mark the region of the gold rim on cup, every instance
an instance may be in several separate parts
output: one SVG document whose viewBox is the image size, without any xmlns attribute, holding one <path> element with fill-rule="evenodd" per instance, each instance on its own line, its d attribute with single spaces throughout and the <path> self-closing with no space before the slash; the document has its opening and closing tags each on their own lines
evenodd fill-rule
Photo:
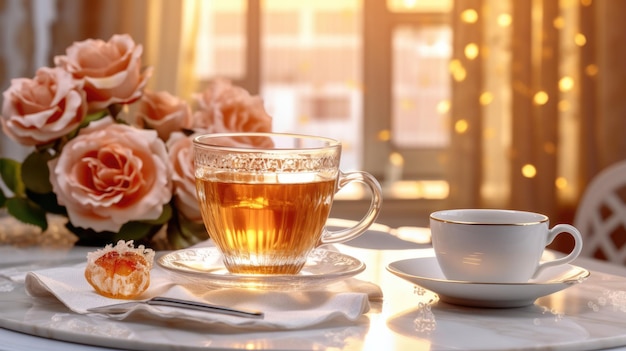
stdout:
<svg viewBox="0 0 626 351">
<path fill-rule="evenodd" d="M 447 210 L 437 211 L 430 214 L 430 219 L 443 223 L 469 225 L 480 225 L 495 226 L 499 225 L 514 226 L 523 226 L 534 225 L 548 222 L 549 218 L 545 215 L 537 213 L 525 211 L 492 209 L 454 209 L 452 210 Z M 522 214 L 526 216 L 536 217 L 539 219 L 530 221 L 518 222 L 513 223 L 511 222 L 500 222 L 500 223 L 493 221 L 473 221 L 449 219 L 441 218 L 443 214 L 453 212 L 461 212 L 463 211 L 474 212 L 484 214 L 489 212 L 496 213 L 505 213 Z"/>
</svg>

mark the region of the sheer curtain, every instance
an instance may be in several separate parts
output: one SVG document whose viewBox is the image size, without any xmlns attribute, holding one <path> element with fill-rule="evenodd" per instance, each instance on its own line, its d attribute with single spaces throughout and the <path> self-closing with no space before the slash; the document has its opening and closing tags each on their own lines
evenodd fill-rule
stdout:
<svg viewBox="0 0 626 351">
<path fill-rule="evenodd" d="M 195 81 L 193 72 L 194 62 L 194 46 L 199 15 L 198 10 L 199 0 L 174 1 L 162 0 L 92 0 L 86 1 L 56 0 L 58 16 L 54 26 L 54 54 L 61 52 L 74 41 L 89 38 L 96 38 L 107 40 L 112 34 L 129 33 L 136 42 L 142 44 L 144 49 L 144 64 L 154 67 L 154 73 L 147 87 L 152 90 L 166 90 L 172 94 L 185 98 L 189 98 L 195 87 Z"/>
<path fill-rule="evenodd" d="M 454 4 L 452 18 L 454 56 L 450 63 L 452 88 L 451 143 L 446 153 L 447 177 L 451 185 L 447 207 L 494 207 L 524 209 L 546 213 L 554 221 L 570 222 L 578 200 L 589 180 L 603 168 L 616 161 L 626 158 L 625 118 L 626 50 L 626 22 L 619 17 L 626 11 L 626 3 L 618 1 L 566 0 L 456 0 Z M 107 39 L 114 33 L 127 33 L 144 46 L 144 63 L 156 68 L 148 89 L 164 90 L 187 99 L 198 89 L 194 69 L 196 31 L 201 20 L 198 9 L 202 0 L 88 0 L 0 0 L 0 81 L 4 92 L 12 77 L 33 77 L 36 67 L 52 64 L 52 57 L 61 53 L 74 41 L 95 38 Z M 3 156 L 19 157 L 21 150 L 2 135 L 0 150 Z M 256 0 L 249 0 L 248 12 L 259 11 L 260 3 Z M 258 76 L 246 87 L 254 92 L 258 85 Z M 260 35 L 253 25 L 246 35 Z"/>
<path fill-rule="evenodd" d="M 64 0 L 0 0 L 0 80 L 2 91 L 6 90 L 12 78 L 23 77 L 33 77 L 37 68 L 43 66 L 53 66 L 53 56 L 65 53 L 66 48 L 74 42 L 90 38 L 107 40 L 114 34 L 128 33 L 144 47 L 143 63 L 156 68 L 147 88 L 157 91 L 164 90 L 189 100 L 195 90 L 197 82 L 193 73 L 195 33 L 199 17 L 197 9 L 200 0 L 173 1 L 167 0 L 92 0 L 86 1 Z M 0 155 L 18 159 L 25 156 L 28 151 L 1 135 Z"/>
<path fill-rule="evenodd" d="M 571 222 L 576 205 L 589 180 L 603 168 L 626 157 L 626 138 L 622 135 L 626 129 L 626 78 L 626 49 L 625 22 L 618 17 L 626 10 L 626 3 L 617 1 L 487 0 L 461 0 L 455 2 L 453 17 L 454 35 L 454 57 L 450 65 L 453 86 L 451 131 L 453 135 L 447 161 L 451 192 L 448 205 L 456 207 L 491 207 L 512 208 L 542 212 L 551 217 L 552 222 Z"/>
</svg>

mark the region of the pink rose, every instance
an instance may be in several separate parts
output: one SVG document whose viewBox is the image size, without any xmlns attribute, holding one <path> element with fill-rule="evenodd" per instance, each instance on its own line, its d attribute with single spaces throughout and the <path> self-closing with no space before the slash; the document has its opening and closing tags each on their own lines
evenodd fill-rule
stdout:
<svg viewBox="0 0 626 351">
<path fill-rule="evenodd" d="M 180 132 L 173 132 L 167 143 L 169 153 L 170 161 L 173 166 L 174 199 L 176 207 L 186 218 L 192 221 L 202 221 L 200 210 L 196 193 L 193 152 L 193 136 L 189 137 Z"/>
<path fill-rule="evenodd" d="M 80 131 L 79 135 L 66 144 L 60 156 L 49 162 L 50 179 L 59 204 L 66 207 L 70 221 L 75 227 L 90 228 L 98 232 L 103 231 L 117 232 L 125 222 L 136 220 L 155 220 L 162 214 L 163 206 L 170 201 L 172 194 L 171 169 L 165 144 L 157 135 L 155 131 L 139 129 L 115 122 L 108 117 L 91 123 Z"/>
<path fill-rule="evenodd" d="M 2 108 L 2 116 L 0 120 L 4 133 L 16 141 L 27 146 L 41 145 L 52 141 L 63 136 L 78 127 L 85 117 L 87 110 L 85 99 L 85 93 L 82 89 L 82 82 L 74 79 L 71 74 L 59 68 L 49 68 L 45 67 L 39 69 L 33 79 L 20 78 L 11 80 L 11 85 L 3 94 L 4 100 Z"/>
<path fill-rule="evenodd" d="M 272 119 L 267 113 L 264 108 L 262 99 L 258 96 L 252 96 L 244 89 L 240 87 L 232 85 L 230 81 L 220 79 L 215 81 L 203 92 L 195 96 L 199 104 L 199 110 L 194 113 L 194 127 L 198 128 L 205 129 L 212 133 L 235 132 L 271 132 L 271 127 Z"/>
<path fill-rule="evenodd" d="M 166 141 L 172 132 L 184 129 L 190 129 L 192 126 L 192 118 L 191 109 L 185 101 L 166 92 L 150 92 L 146 91 L 141 98 L 136 117 L 141 121 L 141 124 L 156 130 L 160 138 Z"/>
<path fill-rule="evenodd" d="M 91 39 L 75 43 L 68 48 L 65 56 L 56 56 L 54 60 L 55 64 L 72 73 L 75 78 L 84 79 L 88 104 L 91 111 L 105 108 L 110 105 L 116 103 L 126 104 L 134 102 L 141 97 L 143 89 L 152 73 L 152 69 L 148 68 L 141 73 L 141 65 L 142 45 L 136 45 L 130 35 L 113 35 L 108 42 Z"/>
</svg>

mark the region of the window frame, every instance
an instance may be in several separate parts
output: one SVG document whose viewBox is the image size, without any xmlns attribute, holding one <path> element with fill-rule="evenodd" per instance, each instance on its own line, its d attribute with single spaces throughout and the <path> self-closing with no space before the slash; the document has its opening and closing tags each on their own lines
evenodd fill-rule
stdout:
<svg viewBox="0 0 626 351">
<path fill-rule="evenodd" d="M 398 26 L 408 26 L 420 27 L 445 24 L 449 23 L 449 14 L 435 12 L 390 12 L 385 1 L 364 1 L 362 10 L 363 18 L 363 37 L 362 41 L 363 55 L 363 66 L 362 80 L 363 84 L 362 113 L 363 120 L 361 165 L 363 170 L 369 172 L 379 179 L 384 180 L 390 153 L 396 152 L 402 155 L 405 161 L 403 172 L 403 180 L 445 179 L 445 171 L 442 160 L 445 154 L 445 148 L 398 149 L 390 142 L 380 137 L 381 131 L 392 131 L 392 66 L 393 62 L 392 41 L 393 30 Z M 233 83 L 243 87 L 253 94 L 259 94 L 261 87 L 262 47 L 262 2 L 255 0 L 248 0 L 246 15 L 246 45 L 245 70 L 242 76 L 233 79 Z"/>
<path fill-rule="evenodd" d="M 384 177 L 385 171 L 388 165 L 387 158 L 393 152 L 399 152 L 404 158 L 404 179 L 445 179 L 445 169 L 442 159 L 445 154 L 445 148 L 397 149 L 388 141 L 380 138 L 379 133 L 383 131 L 392 131 L 392 89 L 393 83 L 392 68 L 393 58 L 392 37 L 394 29 L 400 26 L 424 27 L 449 23 L 449 15 L 442 13 L 419 12 L 405 13 L 389 13 L 385 2 L 377 1 L 365 1 L 363 5 L 364 23 L 363 29 L 364 33 L 364 66 L 363 79 L 365 87 L 363 101 L 364 134 L 363 169 L 379 177 Z"/>
</svg>

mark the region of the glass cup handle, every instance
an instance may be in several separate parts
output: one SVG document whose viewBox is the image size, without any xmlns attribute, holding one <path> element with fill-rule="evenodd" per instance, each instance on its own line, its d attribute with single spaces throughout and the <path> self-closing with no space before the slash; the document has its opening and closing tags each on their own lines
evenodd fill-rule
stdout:
<svg viewBox="0 0 626 351">
<path fill-rule="evenodd" d="M 533 276 L 534 279 L 543 269 L 549 267 L 569 263 L 579 256 L 582 250 L 583 240 L 581 235 L 579 231 L 574 227 L 570 225 L 566 224 L 559 224 L 550 229 L 548 234 L 546 246 L 550 244 L 554 240 L 557 235 L 565 233 L 569 234 L 574 238 L 575 242 L 574 248 L 572 250 L 568 255 L 560 258 L 544 262 L 538 265 Z"/>
<path fill-rule="evenodd" d="M 324 228 L 318 246 L 320 245 L 344 242 L 355 238 L 365 232 L 375 221 L 378 216 L 382 202 L 382 190 L 380 185 L 376 178 L 367 172 L 357 171 L 344 173 L 340 171 L 336 193 L 346 185 L 352 182 L 358 182 L 364 184 L 369 187 L 371 194 L 371 199 L 370 206 L 367 213 L 357 224 L 352 227 L 334 231 L 330 231 Z"/>
</svg>

